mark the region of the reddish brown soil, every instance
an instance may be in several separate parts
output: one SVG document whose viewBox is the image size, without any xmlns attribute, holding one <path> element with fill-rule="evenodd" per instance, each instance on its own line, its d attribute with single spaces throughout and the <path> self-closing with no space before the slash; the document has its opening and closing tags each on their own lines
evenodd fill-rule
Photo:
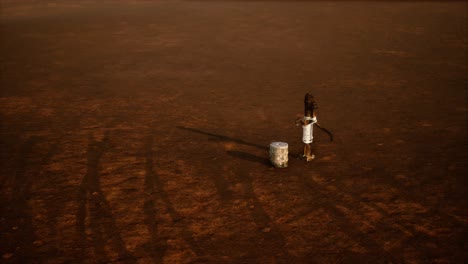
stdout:
<svg viewBox="0 0 468 264">
<path fill-rule="evenodd" d="M 0 255 L 4 263 L 467 263 L 467 171 L 468 3 L 316 2 L 115 2 L 111 4 L 72 1 L 30 2 L 2 1 L 0 67 L 1 105 L 1 186 Z M 313 92 L 320 107 L 317 119 L 335 134 L 335 142 L 329 143 L 325 134 L 315 130 L 314 151 L 318 159 L 309 163 L 294 158 L 302 151 L 301 129 L 293 125 L 297 114 L 301 114 L 305 92 Z M 268 144 L 274 140 L 289 142 L 291 156 L 288 169 L 274 169 L 268 164 Z"/>
</svg>

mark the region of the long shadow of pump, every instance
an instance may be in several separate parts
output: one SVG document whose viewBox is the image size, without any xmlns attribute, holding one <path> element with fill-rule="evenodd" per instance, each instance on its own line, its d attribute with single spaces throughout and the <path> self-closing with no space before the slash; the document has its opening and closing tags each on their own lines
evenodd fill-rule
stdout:
<svg viewBox="0 0 468 264">
<path fill-rule="evenodd" d="M 215 138 L 222 141 L 226 141 L 233 142 L 239 144 L 255 147 L 261 149 L 266 150 L 270 149 L 266 146 L 257 144 L 249 142 L 239 139 L 213 133 L 207 132 L 193 128 L 190 128 L 181 126 L 177 126 L 178 129 L 181 129 L 196 133 L 201 134 Z"/>
<path fill-rule="evenodd" d="M 244 140 L 223 135 L 216 134 L 209 132 L 203 131 L 198 129 L 180 126 L 175 126 L 180 129 L 200 134 L 208 136 L 217 140 L 236 143 L 239 144 L 254 147 L 266 151 L 270 151 L 268 146 L 248 142 Z M 269 165 L 269 159 L 260 157 L 249 153 L 237 151 L 227 151 L 228 155 L 245 160 L 259 163 L 265 165 Z M 299 153 L 292 153 L 290 152 L 288 156 L 291 157 L 299 157 Z"/>
</svg>

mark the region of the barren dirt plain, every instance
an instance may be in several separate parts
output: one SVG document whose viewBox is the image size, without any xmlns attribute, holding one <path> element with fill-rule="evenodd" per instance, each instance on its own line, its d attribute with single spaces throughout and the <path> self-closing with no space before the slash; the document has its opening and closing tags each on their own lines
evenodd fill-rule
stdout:
<svg viewBox="0 0 468 264">
<path fill-rule="evenodd" d="M 241 1 L 5 1 L 1 2 L 0 39 L 1 134 L 0 263 L 464 263 L 468 261 L 467 231 L 468 217 L 467 188 L 468 2 Z M 302 130 L 293 123 L 303 110 L 303 95 L 310 90 L 319 104 L 318 121 L 336 135 L 331 143 L 325 134 L 315 130 L 314 149 L 316 160 L 308 163 L 296 158 L 302 150 Z M 268 144 L 273 140 L 289 142 L 289 168 L 275 170 L 268 162 Z"/>
</svg>

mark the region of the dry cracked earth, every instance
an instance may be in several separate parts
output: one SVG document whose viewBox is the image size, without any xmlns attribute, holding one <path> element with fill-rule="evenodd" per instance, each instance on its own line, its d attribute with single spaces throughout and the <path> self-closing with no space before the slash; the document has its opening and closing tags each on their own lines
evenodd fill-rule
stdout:
<svg viewBox="0 0 468 264">
<path fill-rule="evenodd" d="M 467 263 L 467 172 L 468 2 L 307 1 L 21 1 L 1 0 L 0 38 L 1 138 L 0 254 L 2 263 Z M 319 105 L 318 121 L 334 133 L 335 140 L 329 143 L 327 135 L 315 130 L 314 144 L 315 161 L 307 163 L 297 158 L 302 149 L 301 130 L 293 122 L 302 113 L 304 93 L 313 92 Z M 275 140 L 289 142 L 289 168 L 273 169 L 268 160 L 268 144 Z"/>
</svg>

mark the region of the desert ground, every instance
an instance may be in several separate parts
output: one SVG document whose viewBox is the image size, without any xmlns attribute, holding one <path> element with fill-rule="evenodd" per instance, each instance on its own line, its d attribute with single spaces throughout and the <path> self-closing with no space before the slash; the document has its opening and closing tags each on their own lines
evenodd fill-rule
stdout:
<svg viewBox="0 0 468 264">
<path fill-rule="evenodd" d="M 468 105 L 468 2 L 302 1 L 20 1 L 0 0 L 1 173 L 0 178 L 0 254 L 2 263 L 467 263 L 468 185 L 467 151 Z M 332 143 L 323 132 L 315 129 L 313 149 L 317 159 L 308 163 L 297 158 L 302 151 L 302 129 L 293 123 L 303 112 L 303 96 L 310 91 L 318 101 L 318 121 L 335 135 Z M 289 143 L 289 168 L 273 169 L 267 156 L 271 141 Z"/>
</svg>

